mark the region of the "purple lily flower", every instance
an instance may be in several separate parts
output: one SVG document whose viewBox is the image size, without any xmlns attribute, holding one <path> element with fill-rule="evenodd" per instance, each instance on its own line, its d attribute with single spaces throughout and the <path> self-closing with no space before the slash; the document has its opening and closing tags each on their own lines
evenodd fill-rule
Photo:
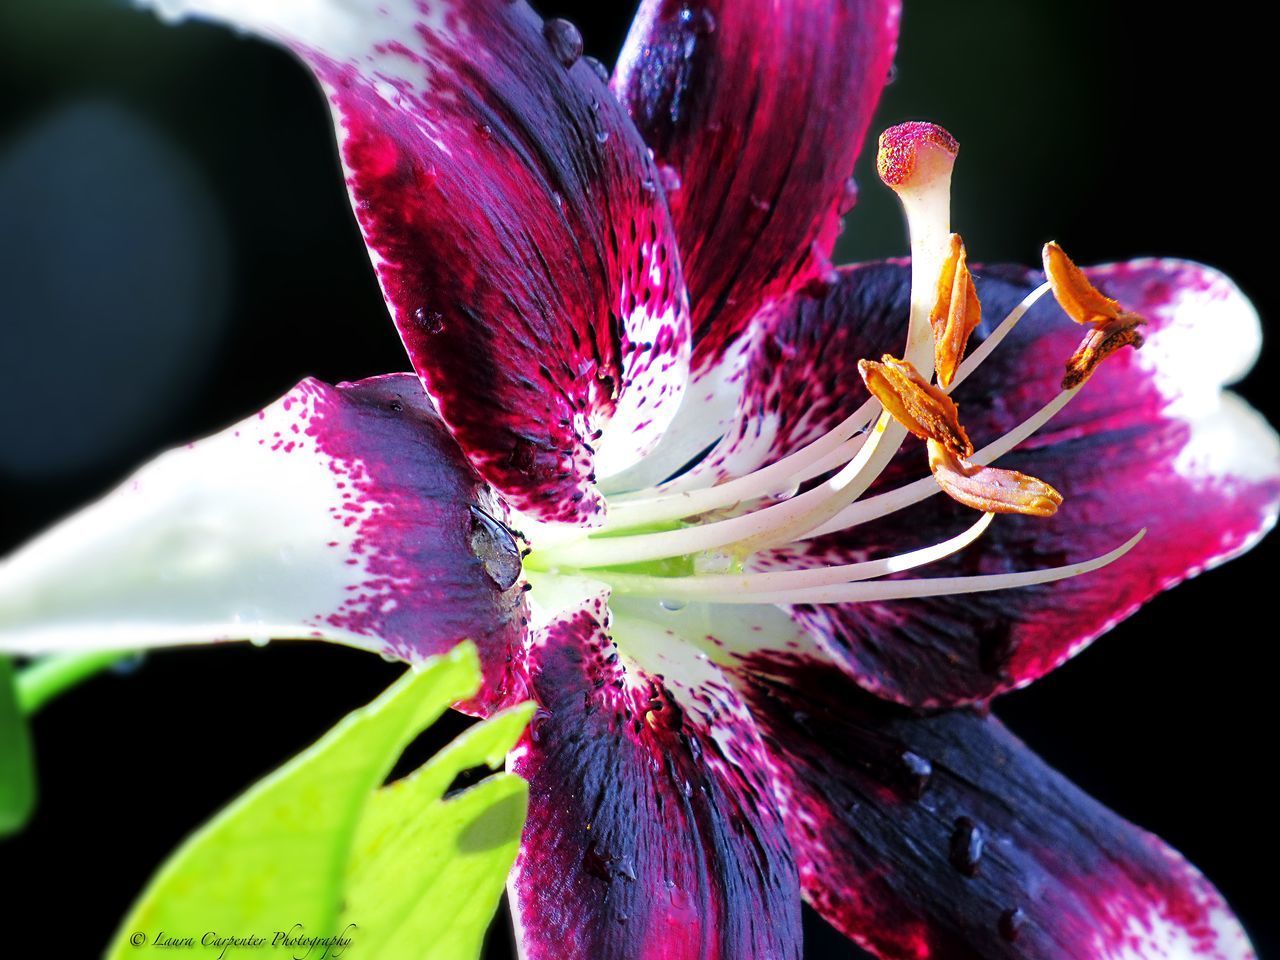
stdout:
<svg viewBox="0 0 1280 960">
<path fill-rule="evenodd" d="M 984 708 L 991 698 L 1044 676 L 1162 590 L 1252 547 L 1280 510 L 1280 443 L 1268 423 L 1224 387 L 1248 372 L 1261 343 L 1257 315 L 1230 279 L 1197 263 L 1157 259 L 1095 267 L 1067 287 L 1021 267 L 972 267 L 949 255 L 948 193 L 956 144 L 935 126 L 898 127 L 884 142 L 882 174 L 899 192 L 911 226 L 913 259 L 833 268 L 827 257 L 856 193 L 848 179 L 894 55 L 898 0 L 644 0 L 614 75 L 583 54 L 577 30 L 509 0 L 153 0 L 163 11 L 218 19 L 287 46 L 315 73 L 331 103 L 352 204 L 414 372 L 332 386 L 309 379 L 252 418 L 162 458 L 0 564 L 0 649 L 23 653 L 232 640 L 325 639 L 413 663 L 472 638 L 484 659 L 485 688 L 465 709 L 481 714 L 530 697 L 541 707 L 510 765 L 531 783 L 529 820 L 509 888 L 520 948 L 526 958 L 799 958 L 801 897 L 860 945 L 881 957 L 1247 958 L 1253 948 L 1218 892 L 1174 850 L 1093 801 L 1025 748 Z M 918 386 L 869 394 L 858 363 L 890 354 L 917 373 Z M 1058 501 L 1016 502 L 1032 478 L 982 468 L 1013 449 L 1017 467 L 1053 483 Z M 1088 307 L 1106 300 L 1088 361 L 1061 385 Z M 947 440 L 890 409 L 903 397 L 956 420 Z M 937 352 L 959 324 L 973 349 Z M 912 423 L 929 435 L 930 477 Z"/>
</svg>

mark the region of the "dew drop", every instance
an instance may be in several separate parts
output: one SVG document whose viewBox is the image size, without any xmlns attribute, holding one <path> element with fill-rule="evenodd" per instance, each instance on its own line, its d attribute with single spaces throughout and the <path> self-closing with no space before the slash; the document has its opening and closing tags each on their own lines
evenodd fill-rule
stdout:
<svg viewBox="0 0 1280 960">
<path fill-rule="evenodd" d="M 950 841 L 949 855 L 952 865 L 963 874 L 970 877 L 976 876 L 984 848 L 984 840 L 981 830 L 973 820 L 965 816 L 956 819 Z"/>
<path fill-rule="evenodd" d="M 604 144 L 610 139 L 610 131 L 602 129 L 595 133 L 595 138 L 598 143 Z"/>
<path fill-rule="evenodd" d="M 680 22 L 690 31 L 696 35 L 705 36 L 714 32 L 717 26 L 716 18 L 710 10 L 702 7 L 697 8 L 685 7 L 680 14 Z"/>
<path fill-rule="evenodd" d="M 664 599 L 660 601 L 660 606 L 665 610 L 672 612 L 677 612 L 684 609 L 687 605 L 687 601 L 670 599 Z"/>
<path fill-rule="evenodd" d="M 440 334 L 445 328 L 444 317 L 442 313 L 418 306 L 413 313 L 413 318 L 416 325 L 424 332 L 430 334 Z"/>
<path fill-rule="evenodd" d="M 473 554 L 481 561 L 488 576 L 503 591 L 513 586 L 519 577 L 521 570 L 520 553 L 513 536 L 505 526 L 476 505 L 470 505 L 471 523 L 469 537 L 469 546 Z"/>
<path fill-rule="evenodd" d="M 389 663 L 394 663 L 399 662 L 400 658 L 390 649 L 385 649 L 380 651 L 379 655 L 382 660 Z"/>
<path fill-rule="evenodd" d="M 1009 942 L 1015 942 L 1019 937 L 1027 919 L 1025 913 L 1017 906 L 1004 911 L 1000 916 L 998 922 L 998 932 L 1003 939 Z"/>
<path fill-rule="evenodd" d="M 254 646 L 261 648 L 267 646 L 270 640 L 270 637 L 265 635 L 255 634 L 248 637 L 249 642 Z"/>
<path fill-rule="evenodd" d="M 679 190 L 682 185 L 682 180 L 680 174 L 673 166 L 666 164 L 659 164 L 657 168 L 659 180 L 665 192 L 670 193 Z"/>
<path fill-rule="evenodd" d="M 555 56 L 566 67 L 572 67 L 583 55 L 583 38 L 577 27 L 567 20 L 556 18 L 547 21 L 544 25 L 544 34 Z"/>
<path fill-rule="evenodd" d="M 886 86 L 893 85 L 897 80 L 899 76 L 899 70 L 896 62 L 890 65 L 886 77 L 885 84 Z"/>
<path fill-rule="evenodd" d="M 932 774 L 932 767 L 929 760 L 911 751 L 904 751 L 899 758 L 905 783 L 908 790 L 915 799 L 921 799 L 930 781 Z"/>
<path fill-rule="evenodd" d="M 613 872 L 612 867 L 613 857 L 599 848 L 595 837 L 591 837 L 584 852 L 583 868 L 590 874 L 604 880 L 611 880 Z"/>
<path fill-rule="evenodd" d="M 609 69 L 597 58 L 590 56 L 584 56 L 583 61 L 595 74 L 600 81 L 607 84 L 610 79 Z"/>
</svg>

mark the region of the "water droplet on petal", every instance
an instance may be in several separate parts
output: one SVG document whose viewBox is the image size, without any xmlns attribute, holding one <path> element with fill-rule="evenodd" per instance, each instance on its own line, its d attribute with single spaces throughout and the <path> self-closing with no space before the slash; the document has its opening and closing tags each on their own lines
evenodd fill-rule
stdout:
<svg viewBox="0 0 1280 960">
<path fill-rule="evenodd" d="M 975 876 L 984 850 L 984 840 L 981 830 L 973 820 L 968 817 L 963 816 L 956 819 L 950 842 L 949 856 L 952 864 L 957 870 L 969 877 Z"/>
<path fill-rule="evenodd" d="M 1019 908 L 1015 907 L 1004 911 L 999 917 L 998 926 L 998 931 L 1001 937 L 1007 941 L 1013 942 L 1018 939 L 1026 922 L 1026 914 Z"/>
<path fill-rule="evenodd" d="M 577 27 L 567 20 L 556 18 L 547 21 L 544 25 L 544 34 L 555 56 L 566 67 L 571 67 L 583 56 L 583 38 Z"/>
<path fill-rule="evenodd" d="M 601 61 L 594 57 L 588 56 L 584 56 L 583 61 L 596 75 L 600 79 L 602 83 L 608 83 L 610 79 L 610 74 L 608 69 Z"/>
<path fill-rule="evenodd" d="M 255 634 L 248 637 L 249 642 L 256 647 L 264 647 L 270 642 L 270 637 L 265 635 Z"/>
<path fill-rule="evenodd" d="M 602 144 L 606 143 L 610 137 L 610 131 L 602 129 L 595 133 L 595 139 Z"/>
<path fill-rule="evenodd" d="M 717 26 L 716 18 L 710 10 L 702 7 L 697 8 L 685 7 L 680 14 L 680 21 L 688 30 L 697 35 L 705 36 L 714 32 Z"/>
<path fill-rule="evenodd" d="M 672 612 L 677 612 L 684 609 L 687 605 L 687 602 L 683 600 L 664 599 L 660 601 L 660 606 L 665 610 Z"/>
<path fill-rule="evenodd" d="M 507 590 L 515 584 L 521 572 L 521 562 L 520 553 L 514 538 L 504 525 L 477 506 L 472 505 L 469 544 L 472 553 L 481 561 L 488 576 L 502 590 Z"/>
<path fill-rule="evenodd" d="M 932 774 L 932 766 L 929 760 L 911 751 L 905 751 L 899 758 L 905 782 L 908 790 L 915 799 L 921 799 L 930 781 Z"/>
<path fill-rule="evenodd" d="M 418 328 L 428 334 L 439 334 L 445 329 L 445 321 L 442 313 L 423 307 L 417 307 L 413 313 L 413 319 Z"/>
<path fill-rule="evenodd" d="M 899 70 L 896 62 L 890 65 L 886 76 L 885 85 L 888 86 L 893 84 L 897 81 L 899 74 Z"/>
<path fill-rule="evenodd" d="M 667 164 L 659 164 L 657 168 L 658 172 L 659 180 L 665 192 L 670 193 L 679 190 L 682 185 L 682 180 L 680 174 L 674 167 Z"/>
</svg>

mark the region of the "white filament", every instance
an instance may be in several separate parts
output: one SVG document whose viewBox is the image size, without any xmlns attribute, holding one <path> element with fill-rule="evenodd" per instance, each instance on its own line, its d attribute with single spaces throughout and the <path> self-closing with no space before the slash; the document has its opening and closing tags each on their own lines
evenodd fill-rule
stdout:
<svg viewBox="0 0 1280 960">
<path fill-rule="evenodd" d="M 918 578 L 867 583 L 858 582 L 790 590 L 767 591 L 749 594 L 728 592 L 704 599 L 710 602 L 736 604 L 805 604 L 858 603 L 984 592 L 1055 582 L 1095 571 L 1121 558 L 1139 542 L 1146 533 L 1145 527 L 1118 548 L 1091 560 L 1057 567 L 1015 573 L 939 578 Z"/>
<path fill-rule="evenodd" d="M 621 594 L 684 600 L 716 600 L 723 596 L 826 586 L 863 580 L 905 571 L 942 559 L 965 548 L 979 538 L 991 523 L 995 514 L 985 513 L 964 532 L 943 542 L 913 551 L 875 560 L 816 568 L 732 575 L 712 575 L 672 578 L 603 572 L 599 575 Z"/>
</svg>

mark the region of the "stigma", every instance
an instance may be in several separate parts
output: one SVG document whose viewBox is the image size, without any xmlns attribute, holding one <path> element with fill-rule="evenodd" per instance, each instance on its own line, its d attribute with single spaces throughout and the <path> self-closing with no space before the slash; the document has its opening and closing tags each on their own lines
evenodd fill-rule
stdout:
<svg viewBox="0 0 1280 960">
<path fill-rule="evenodd" d="M 968 340 L 981 321 L 982 308 L 963 240 L 950 226 L 950 187 L 959 144 L 934 123 L 907 123 L 887 129 L 879 140 L 878 172 L 902 203 L 911 249 L 911 297 L 900 354 L 858 359 L 857 369 L 870 397 L 826 434 L 758 470 L 722 480 L 654 487 L 612 497 L 605 527 L 586 534 L 533 539 L 534 550 L 525 563 L 532 571 L 602 579 L 616 592 L 664 598 L 725 603 L 853 603 L 1013 588 L 1074 577 L 1116 561 L 1143 538 L 1141 530 L 1106 554 L 1075 564 L 987 576 L 877 579 L 930 564 L 971 546 L 1001 514 L 1050 519 L 1065 500 L 1049 481 L 991 464 L 1037 432 L 1068 404 L 1102 362 L 1125 346 L 1140 347 L 1142 319 L 1096 289 L 1055 242 L 1041 251 L 1047 280 L 1004 317 L 976 350 L 968 352 Z M 975 448 L 951 393 L 989 357 L 1033 305 L 1050 290 L 1068 316 L 1089 329 L 1076 352 L 1068 359 L 1060 394 L 1009 432 Z M 851 564 L 778 568 L 775 557 L 768 572 L 750 572 L 754 554 L 838 532 L 855 539 L 858 526 L 910 507 L 939 492 L 979 513 L 968 530 L 941 542 Z M 924 443 L 919 462 L 928 475 L 898 488 L 866 496 L 903 444 L 911 437 Z"/>
</svg>

